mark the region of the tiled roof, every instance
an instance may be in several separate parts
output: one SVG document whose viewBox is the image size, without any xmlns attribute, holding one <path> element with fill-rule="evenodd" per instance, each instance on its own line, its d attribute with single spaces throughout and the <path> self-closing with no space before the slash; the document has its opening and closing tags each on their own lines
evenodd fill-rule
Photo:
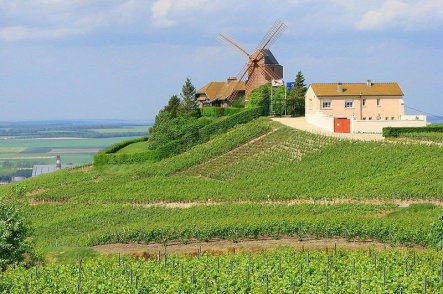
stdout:
<svg viewBox="0 0 443 294">
<path fill-rule="evenodd" d="M 342 83 L 343 92 L 337 91 L 338 83 L 312 83 L 311 86 L 313 90 L 317 96 L 356 96 L 360 95 L 371 96 L 402 96 L 404 95 L 400 87 L 395 81 L 391 83 L 373 83 L 369 86 L 365 83 Z"/>
<path fill-rule="evenodd" d="M 239 84 L 237 80 L 230 80 L 225 82 L 211 82 L 207 84 L 196 92 L 197 99 L 202 100 L 209 99 L 210 101 L 217 100 L 226 100 L 233 92 L 235 87 L 240 91 L 245 91 L 246 87 L 244 82 L 242 80 Z"/>
</svg>

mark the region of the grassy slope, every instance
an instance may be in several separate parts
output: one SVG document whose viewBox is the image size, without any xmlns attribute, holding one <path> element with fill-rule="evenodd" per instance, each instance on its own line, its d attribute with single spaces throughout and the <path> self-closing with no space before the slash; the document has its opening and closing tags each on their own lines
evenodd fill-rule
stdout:
<svg viewBox="0 0 443 294">
<path fill-rule="evenodd" d="M 350 142 L 306 133 L 288 128 L 263 118 L 221 135 L 180 155 L 155 163 L 110 166 L 99 168 L 86 167 L 63 171 L 5 187 L 0 187 L 0 195 L 10 198 L 69 201 L 63 204 L 49 204 L 25 207 L 26 214 L 35 228 L 37 244 L 45 251 L 66 251 L 66 247 L 80 247 L 97 243 L 136 240 L 146 241 L 179 238 L 201 238 L 216 237 L 235 238 L 260 235 L 299 234 L 301 222 L 306 233 L 319 236 L 344 235 L 344 229 L 356 229 L 354 236 L 428 244 L 428 231 L 438 219 L 443 209 L 430 205 L 421 205 L 405 208 L 381 205 L 345 206 L 331 206 L 327 212 L 317 211 L 318 217 L 314 217 L 317 206 L 254 205 L 250 204 L 238 205 L 227 204 L 211 207 L 196 207 L 188 210 L 134 206 L 129 204 L 162 201 L 223 200 L 253 200 L 313 198 L 424 198 L 443 199 L 443 151 L 441 147 L 433 146 L 371 142 Z"/>
</svg>

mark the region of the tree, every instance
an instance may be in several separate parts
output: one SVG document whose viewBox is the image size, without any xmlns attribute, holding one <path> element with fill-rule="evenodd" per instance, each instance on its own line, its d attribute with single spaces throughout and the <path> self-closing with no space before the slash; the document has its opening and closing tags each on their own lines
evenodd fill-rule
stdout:
<svg viewBox="0 0 443 294">
<path fill-rule="evenodd" d="M 287 98 L 288 105 L 290 108 L 291 115 L 293 116 L 297 113 L 301 115 L 304 115 L 305 111 L 305 99 L 304 97 L 306 93 L 307 89 L 306 85 L 305 84 L 305 79 L 301 71 L 299 71 L 296 76 L 294 86 L 288 94 L 288 100 Z"/>
<path fill-rule="evenodd" d="M 196 98 L 195 99 L 196 90 L 193 84 L 192 83 L 190 78 L 187 78 L 184 85 L 182 87 L 181 97 L 182 99 L 182 106 L 184 111 L 190 113 L 191 113 L 198 109 Z"/>
<path fill-rule="evenodd" d="M 27 241 L 27 237 L 29 233 L 29 230 L 22 219 L 19 211 L 13 206 L 0 202 L 0 267 L 2 271 L 6 270 L 7 265 L 20 262 L 24 260 L 24 255 L 31 252 L 31 247 Z"/>
<path fill-rule="evenodd" d="M 173 95 L 169 100 L 167 105 L 165 106 L 163 110 L 164 112 L 168 112 L 171 116 L 175 118 L 176 117 L 179 115 L 181 107 L 181 101 L 178 97 L 177 95 Z"/>
</svg>

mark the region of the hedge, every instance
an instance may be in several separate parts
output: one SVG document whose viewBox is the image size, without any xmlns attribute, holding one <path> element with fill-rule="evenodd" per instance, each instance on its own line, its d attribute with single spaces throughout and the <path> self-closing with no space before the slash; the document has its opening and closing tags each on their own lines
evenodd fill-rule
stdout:
<svg viewBox="0 0 443 294">
<path fill-rule="evenodd" d="M 238 113 L 244 110 L 244 108 L 232 107 L 227 107 L 222 109 L 221 107 L 206 106 L 201 109 L 201 113 L 203 117 L 213 117 L 230 116 Z"/>
<path fill-rule="evenodd" d="M 220 107 L 218 107 L 206 106 L 201 109 L 201 115 L 204 117 L 220 117 L 221 115 L 221 111 Z"/>
<path fill-rule="evenodd" d="M 142 152 L 130 154 L 115 154 L 120 150 L 129 145 L 140 142 L 145 142 L 150 138 L 148 136 L 138 138 L 119 142 L 106 148 L 102 150 L 94 156 L 94 165 L 97 166 L 108 164 L 129 163 L 144 161 L 151 159 L 156 159 L 156 153 L 152 150 L 147 150 L 146 152 Z"/>
<path fill-rule="evenodd" d="M 244 108 L 230 107 L 226 108 L 224 108 L 224 116 L 230 116 L 238 113 L 244 110 Z"/>
<path fill-rule="evenodd" d="M 443 133 L 443 125 L 432 126 L 431 124 L 431 126 L 421 127 L 387 127 L 383 128 L 383 136 L 386 137 L 398 137 L 402 134 L 411 133 L 434 132 Z"/>
</svg>

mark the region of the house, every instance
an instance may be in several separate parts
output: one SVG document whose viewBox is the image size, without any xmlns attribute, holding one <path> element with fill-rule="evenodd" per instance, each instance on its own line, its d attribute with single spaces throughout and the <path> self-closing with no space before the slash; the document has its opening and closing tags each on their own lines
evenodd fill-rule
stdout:
<svg viewBox="0 0 443 294">
<path fill-rule="evenodd" d="M 57 155 L 56 158 L 56 164 L 54 165 L 35 165 L 33 166 L 32 177 L 34 177 L 38 176 L 42 174 L 50 173 L 55 171 L 67 168 L 73 166 L 70 164 L 66 165 L 62 165 L 60 155 Z"/>
<path fill-rule="evenodd" d="M 198 102 L 200 108 L 205 105 L 212 106 L 228 106 L 232 101 L 232 96 L 240 97 L 245 95 L 245 89 L 246 91 L 245 83 L 242 81 L 239 82 L 236 77 L 230 77 L 224 82 L 218 82 L 216 81 L 207 83 L 207 84 L 196 92 L 196 99 Z"/>
<path fill-rule="evenodd" d="M 420 115 L 404 115 L 404 94 L 398 83 L 373 83 L 370 79 L 365 83 L 312 83 L 305 94 L 305 120 L 310 123 L 331 132 L 356 133 L 381 133 L 383 128 L 388 126 L 397 127 L 417 127 L 426 126 L 426 116 Z"/>
</svg>

